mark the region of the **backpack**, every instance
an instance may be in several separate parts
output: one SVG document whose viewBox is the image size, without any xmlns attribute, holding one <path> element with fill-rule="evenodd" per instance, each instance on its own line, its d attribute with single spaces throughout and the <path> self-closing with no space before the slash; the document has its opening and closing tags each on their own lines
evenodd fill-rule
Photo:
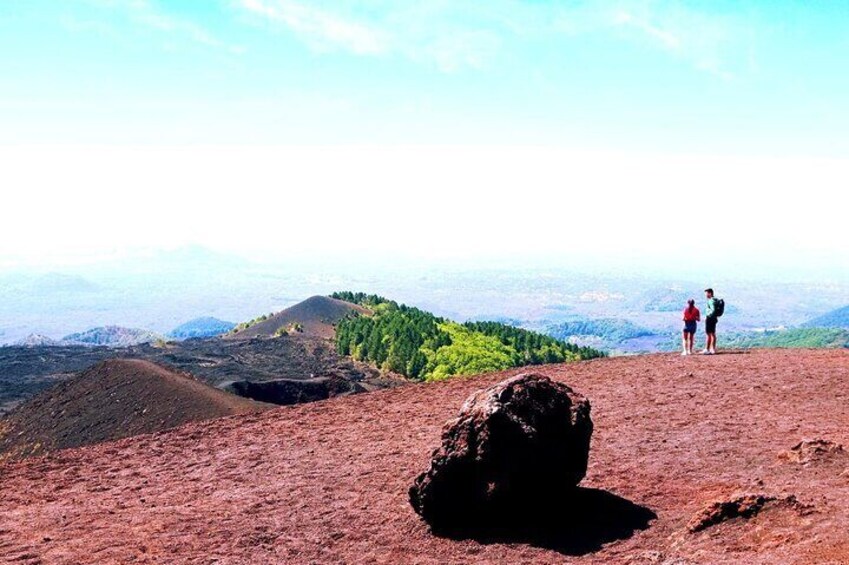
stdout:
<svg viewBox="0 0 849 565">
<path fill-rule="evenodd" d="M 724 313 L 725 303 L 723 299 L 715 299 L 714 306 L 714 315 L 717 317 L 721 317 Z"/>
</svg>

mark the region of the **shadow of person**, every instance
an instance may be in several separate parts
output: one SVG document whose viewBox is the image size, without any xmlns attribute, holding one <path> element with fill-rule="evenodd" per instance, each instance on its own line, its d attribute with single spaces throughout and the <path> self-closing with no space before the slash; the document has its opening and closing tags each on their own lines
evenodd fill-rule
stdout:
<svg viewBox="0 0 849 565">
<path fill-rule="evenodd" d="M 604 490 L 579 487 L 557 496 L 549 497 L 538 503 L 519 502 L 507 504 L 475 524 L 454 525 L 433 533 L 453 539 L 473 539 L 481 543 L 523 543 L 556 551 L 566 555 L 578 556 L 598 551 L 604 544 L 629 538 L 637 531 L 646 529 L 657 516 L 652 510 Z"/>
</svg>

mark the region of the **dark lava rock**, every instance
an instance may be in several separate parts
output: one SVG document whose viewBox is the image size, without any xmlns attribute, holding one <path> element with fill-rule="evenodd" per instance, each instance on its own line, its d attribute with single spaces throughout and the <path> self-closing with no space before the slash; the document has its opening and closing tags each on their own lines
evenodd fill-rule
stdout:
<svg viewBox="0 0 849 565">
<path fill-rule="evenodd" d="M 562 498 L 573 490 L 586 474 L 592 429 L 589 401 L 566 385 L 537 374 L 522 374 L 475 393 L 464 403 L 457 418 L 448 422 L 443 430 L 441 446 L 433 454 L 430 468 L 417 477 L 409 492 L 411 505 L 434 529 L 446 531 L 477 526 L 486 527 L 507 517 L 514 517 L 524 512 L 537 512 L 542 502 Z"/>
</svg>

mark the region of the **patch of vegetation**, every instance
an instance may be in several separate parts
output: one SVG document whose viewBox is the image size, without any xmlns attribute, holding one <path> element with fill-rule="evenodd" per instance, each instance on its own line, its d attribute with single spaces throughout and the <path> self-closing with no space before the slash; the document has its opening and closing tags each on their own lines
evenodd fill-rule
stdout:
<svg viewBox="0 0 849 565">
<path fill-rule="evenodd" d="M 497 322 L 468 322 L 464 326 L 474 331 L 498 338 L 502 343 L 511 347 L 521 355 L 520 365 L 532 365 L 544 363 L 556 363 L 572 360 L 571 357 L 577 355 L 579 359 L 590 359 L 605 356 L 601 351 L 587 347 L 581 347 L 566 342 L 555 337 Z"/>
<path fill-rule="evenodd" d="M 462 325 L 421 310 L 391 301 L 379 296 L 361 293 L 337 292 L 332 297 L 364 306 L 373 311 L 372 315 L 352 315 L 342 320 L 336 327 L 337 352 L 375 365 L 384 370 L 395 372 L 410 378 L 420 380 L 436 380 L 455 375 L 464 375 L 503 370 L 512 367 L 544 363 L 572 361 L 604 356 L 600 351 L 568 344 L 548 336 L 494 322 L 470 322 Z"/>
<path fill-rule="evenodd" d="M 293 322 L 285 326 L 278 328 L 275 333 L 275 337 L 280 337 L 294 334 L 303 332 L 303 325 L 297 322 Z"/>
<path fill-rule="evenodd" d="M 470 375 L 503 370 L 517 365 L 519 360 L 518 353 L 495 337 L 482 334 L 452 322 L 440 324 L 439 329 L 449 336 L 450 343 L 434 349 L 423 349 L 427 360 L 425 380 L 438 380 L 457 375 Z"/>
<path fill-rule="evenodd" d="M 374 294 L 369 294 L 361 292 L 342 291 L 340 292 L 335 292 L 329 297 L 369 308 L 383 304 L 390 303 L 391 301 L 381 296 Z"/>
</svg>

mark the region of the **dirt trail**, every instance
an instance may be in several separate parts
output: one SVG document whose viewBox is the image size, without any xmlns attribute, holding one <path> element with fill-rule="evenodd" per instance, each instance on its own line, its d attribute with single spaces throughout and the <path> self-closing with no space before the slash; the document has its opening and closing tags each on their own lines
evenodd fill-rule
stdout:
<svg viewBox="0 0 849 565">
<path fill-rule="evenodd" d="M 755 351 L 750 353 L 687 358 L 669 355 L 620 358 L 534 369 L 566 382 L 591 399 L 595 426 L 585 498 L 620 509 L 630 502 L 656 514 L 648 529 L 632 532 L 625 513 L 612 512 L 575 541 L 565 531 L 561 540 L 500 539 L 489 543 L 433 537 L 407 503 L 407 488 L 439 442 L 440 428 L 472 391 L 519 371 L 394 389 L 192 424 L 167 432 L 62 452 L 50 457 L 0 465 L 0 560 L 16 563 L 390 563 L 555 563 L 778 564 L 849 563 L 849 462 L 839 449 L 801 464 L 780 455 L 806 439 L 822 439 L 849 446 L 849 351 Z M 687 528 L 692 518 L 743 493 L 766 496 L 765 500 L 798 500 L 798 504 L 764 503 L 747 517 L 718 515 L 709 526 L 694 533 Z"/>
</svg>

